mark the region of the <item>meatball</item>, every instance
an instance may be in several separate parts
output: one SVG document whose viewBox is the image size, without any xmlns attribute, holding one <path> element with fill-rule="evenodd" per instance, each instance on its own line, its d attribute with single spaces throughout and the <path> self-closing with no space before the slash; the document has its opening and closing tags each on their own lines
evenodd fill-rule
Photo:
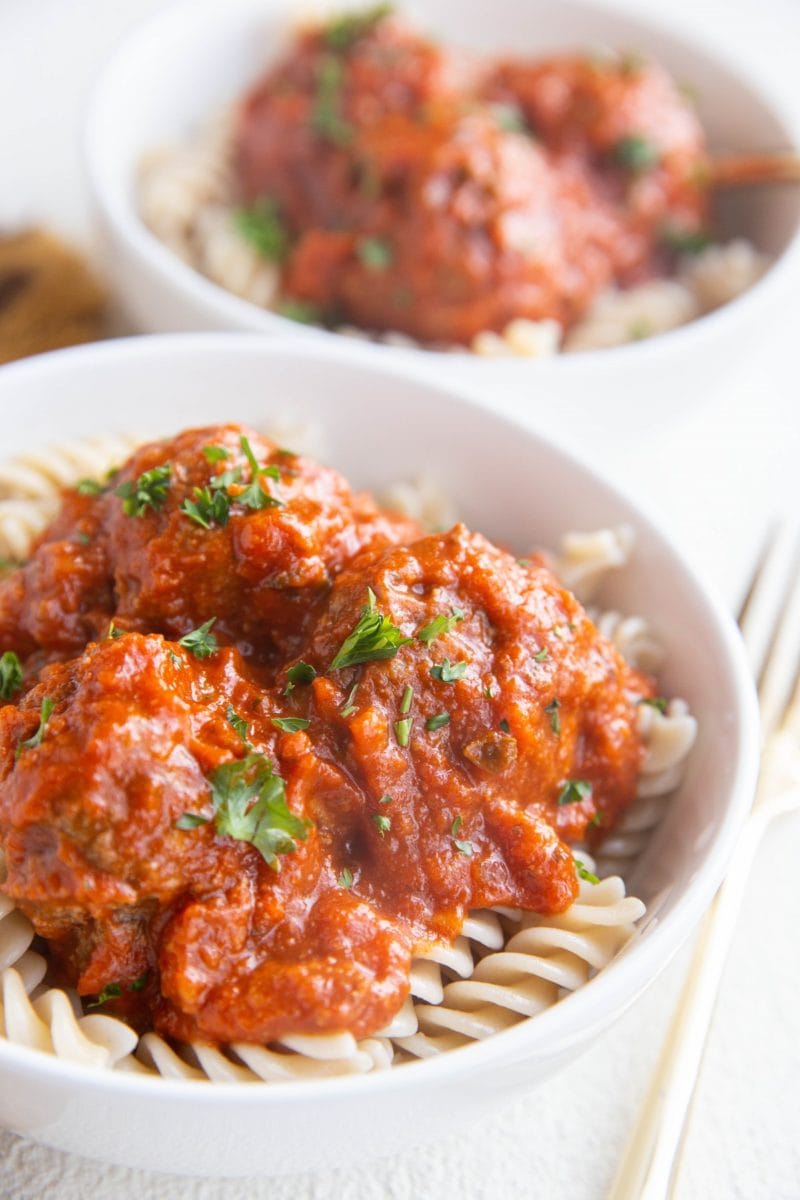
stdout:
<svg viewBox="0 0 800 1200">
<path fill-rule="evenodd" d="M 563 57 L 539 61 L 512 59 L 499 62 L 489 73 L 482 89 L 485 98 L 515 106 L 531 132 L 562 167 L 578 161 L 587 167 L 596 203 L 612 204 L 624 220 L 625 236 L 610 250 L 621 283 L 645 272 L 671 233 L 689 234 L 704 230 L 709 217 L 708 160 L 703 131 L 694 109 L 667 72 L 656 63 L 633 55 L 612 59 Z"/>
</svg>

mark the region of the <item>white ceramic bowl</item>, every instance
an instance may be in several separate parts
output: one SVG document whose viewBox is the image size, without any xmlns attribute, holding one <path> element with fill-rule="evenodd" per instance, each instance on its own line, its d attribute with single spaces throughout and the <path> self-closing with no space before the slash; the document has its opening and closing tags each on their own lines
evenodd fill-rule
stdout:
<svg viewBox="0 0 800 1200">
<path fill-rule="evenodd" d="M 96 86 L 88 115 L 85 144 L 90 185 L 111 280 L 136 328 L 151 332 L 199 329 L 242 330 L 303 337 L 318 345 L 340 340 L 341 335 L 299 325 L 238 298 L 201 276 L 156 239 L 139 218 L 135 197 L 137 165 L 145 153 L 172 140 L 180 143 L 242 93 L 284 41 L 299 8 L 295 0 L 187 0 L 152 19 L 122 43 Z M 722 233 L 746 236 L 776 261 L 764 278 L 737 301 L 674 332 L 619 348 L 538 360 L 485 360 L 465 353 L 451 354 L 373 346 L 374 361 L 418 361 L 426 371 L 479 394 L 507 394 L 528 399 L 534 408 L 574 431 L 576 414 L 594 427 L 621 421 L 639 426 L 670 418 L 679 408 L 696 402 L 723 375 L 773 312 L 800 271 L 800 188 L 748 189 L 724 207 Z M 697 92 L 699 112 L 713 147 L 728 150 L 770 150 L 800 144 L 800 129 L 736 69 L 667 29 L 601 3 L 572 0 L 441 0 L 403 0 L 399 7 L 418 26 L 443 39 L 490 53 L 502 51 L 545 53 L 558 49 L 606 46 L 650 52 Z M 320 0 L 318 10 L 341 9 L 345 0 Z"/>
<path fill-rule="evenodd" d="M 218 1085 L 97 1072 L 0 1041 L 0 1124 L 68 1151 L 155 1170 L 212 1175 L 269 1174 L 330 1167 L 387 1154 L 462 1128 L 488 1108 L 528 1090 L 592 1043 L 658 974 L 697 922 L 719 882 L 750 799 L 758 758 L 756 705 L 744 655 L 732 620 L 704 592 L 673 546 L 614 487 L 537 435 L 455 394 L 375 361 L 363 348 L 224 334 L 135 339 L 52 354 L 0 371 L 0 410 L 4 413 L 3 456 L 100 431 L 167 433 L 205 422 L 240 420 L 268 428 L 277 419 L 316 423 L 324 430 L 328 459 L 356 484 L 372 489 L 425 472 L 439 480 L 468 524 L 524 552 L 534 545 L 555 545 L 563 531 L 626 522 L 635 528 L 639 545 L 633 563 L 605 593 L 603 602 L 651 618 L 668 651 L 663 690 L 686 697 L 700 722 L 686 779 L 631 882 L 651 910 L 645 930 L 604 972 L 555 1007 L 481 1043 L 426 1061 L 371 1075 L 286 1084 Z"/>
</svg>

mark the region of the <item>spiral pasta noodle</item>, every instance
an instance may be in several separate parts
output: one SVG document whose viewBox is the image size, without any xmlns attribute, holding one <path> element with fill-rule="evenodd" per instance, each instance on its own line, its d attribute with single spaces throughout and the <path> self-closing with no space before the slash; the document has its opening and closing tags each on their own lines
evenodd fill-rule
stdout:
<svg viewBox="0 0 800 1200">
<path fill-rule="evenodd" d="M 608 876 L 595 885 L 581 880 L 578 900 L 562 914 L 550 918 L 505 910 L 471 912 L 454 943 L 434 943 L 420 951 L 411 966 L 409 997 L 390 1023 L 375 1035 L 358 1041 L 349 1033 L 295 1036 L 267 1046 L 236 1043 L 219 1048 L 199 1043 L 175 1048 L 154 1032 L 140 1037 L 119 1019 L 83 1010 L 76 994 L 45 986 L 46 960 L 33 949 L 34 931 L 28 919 L 0 891 L 0 1035 L 9 1041 L 82 1065 L 202 1082 L 269 1082 L 364 1074 L 468 1044 L 545 1010 L 603 968 L 629 941 L 644 910 L 642 902 L 627 895 L 620 877 L 641 851 L 680 777 L 697 728 L 684 701 L 672 700 L 665 711 L 643 703 L 639 719 L 646 752 L 637 801 L 604 844 L 598 870 Z M 0 555 L 22 560 L 57 509 L 61 491 L 84 478 L 102 478 L 143 439 L 120 435 L 71 442 L 0 465 Z M 608 571 L 625 564 L 631 552 L 632 533 L 625 528 L 565 537 L 556 565 L 568 586 L 591 598 Z M 634 665 L 652 670 L 658 646 L 645 621 L 613 612 L 597 614 L 598 625 Z M 416 503 L 429 522 L 442 519 L 447 503 L 431 486 Z M 414 506 L 413 484 L 394 488 L 399 507 Z M 304 440 L 305 431 L 293 429 L 290 441 Z M 0 884 L 5 872 L 0 855 Z"/>
</svg>

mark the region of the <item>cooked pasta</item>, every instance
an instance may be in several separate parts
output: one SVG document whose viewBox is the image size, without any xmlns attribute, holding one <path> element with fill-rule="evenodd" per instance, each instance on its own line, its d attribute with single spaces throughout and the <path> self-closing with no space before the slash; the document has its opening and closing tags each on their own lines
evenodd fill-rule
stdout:
<svg viewBox="0 0 800 1200">
<path fill-rule="evenodd" d="M 77 994 L 45 986 L 46 960 L 32 948 L 34 932 L 29 920 L 0 891 L 0 1034 L 10 1041 L 69 1061 L 99 1067 L 196 1081 L 267 1082 L 362 1074 L 465 1045 L 537 1014 L 586 982 L 618 953 L 635 933 L 635 923 L 645 911 L 640 900 L 626 896 L 622 875 L 645 845 L 681 775 L 697 729 L 684 701 L 673 699 L 663 710 L 648 702 L 639 707 L 639 724 L 646 751 L 637 800 L 602 847 L 597 868 L 605 877 L 595 884 L 582 879 L 577 900 L 562 915 L 545 917 L 506 910 L 471 912 L 455 942 L 430 944 L 411 964 L 409 997 L 392 1021 L 375 1035 L 358 1041 L 348 1033 L 289 1037 L 268 1046 L 236 1042 L 221 1049 L 198 1043 L 176 1049 L 154 1032 L 140 1038 L 120 1020 L 82 1009 Z M 0 552 L 22 559 L 57 507 L 60 490 L 86 477 L 103 478 L 141 439 L 119 436 L 69 443 L 42 453 L 28 453 L 0 467 Z M 632 531 L 626 528 L 566 536 L 556 563 L 566 584 L 587 598 L 595 595 L 605 573 L 627 563 L 632 547 Z M 611 612 L 597 615 L 598 624 L 634 664 L 650 671 L 656 665 L 658 645 L 644 620 Z M 387 493 L 400 506 L 430 523 L 444 524 L 453 513 L 432 484 L 416 493 L 413 485 L 402 484 Z M 585 864 L 593 865 L 585 851 L 578 851 Z"/>
</svg>

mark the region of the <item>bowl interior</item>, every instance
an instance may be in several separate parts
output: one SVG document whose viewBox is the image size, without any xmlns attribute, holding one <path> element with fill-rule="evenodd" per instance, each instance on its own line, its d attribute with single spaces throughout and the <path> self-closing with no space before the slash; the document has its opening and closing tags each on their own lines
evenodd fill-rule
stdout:
<svg viewBox="0 0 800 1200">
<path fill-rule="evenodd" d="M 285 44 L 298 10 L 294 0 L 229 0 L 223 7 L 214 0 L 192 0 L 168 10 L 141 28 L 121 49 L 104 76 L 95 100 L 90 138 L 90 155 L 115 204 L 135 208 L 135 167 L 144 153 L 169 141 L 185 139 L 239 95 Z M 483 53 L 545 54 L 564 50 L 625 49 L 654 54 L 694 96 L 714 150 L 771 150 L 790 147 L 796 134 L 763 95 L 723 61 L 665 29 L 607 5 L 571 0 L 503 0 L 488 6 L 481 0 L 442 0 L 433 7 L 422 0 L 405 0 L 397 8 L 421 29 L 447 42 Z M 745 235 L 772 257 L 787 248 L 800 220 L 800 198 L 796 188 L 759 188 L 725 200 L 720 214 L 723 233 Z M 315 11 L 342 10 L 341 0 L 320 0 Z"/>
</svg>

